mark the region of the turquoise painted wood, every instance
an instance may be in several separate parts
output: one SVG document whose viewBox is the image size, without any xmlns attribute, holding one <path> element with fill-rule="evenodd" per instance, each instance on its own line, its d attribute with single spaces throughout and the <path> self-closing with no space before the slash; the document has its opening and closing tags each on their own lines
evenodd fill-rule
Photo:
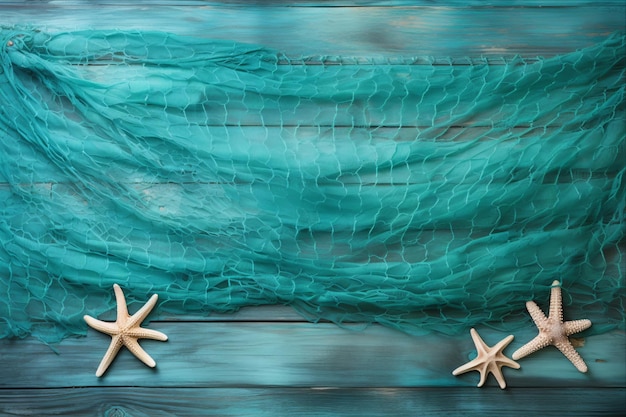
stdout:
<svg viewBox="0 0 626 417">
<path fill-rule="evenodd" d="M 124 349 L 103 379 L 94 377 L 95 370 L 109 343 L 109 338 L 90 329 L 86 338 L 69 339 L 50 347 L 34 339 L 0 340 L 0 415 L 192 416 L 196 415 L 245 416 L 420 416 L 469 415 L 492 416 L 515 415 L 570 416 L 621 415 L 626 409 L 626 334 L 620 330 L 580 339 L 578 350 L 589 365 L 590 373 L 580 374 L 554 347 L 520 360 L 521 370 L 504 369 L 508 390 L 500 391 L 491 376 L 483 389 L 476 388 L 478 374 L 474 372 L 454 377 L 450 371 L 474 357 L 474 347 L 469 334 L 454 336 L 431 335 L 413 336 L 378 326 L 363 327 L 358 324 L 339 327 L 329 323 L 308 323 L 287 307 L 259 307 L 227 315 L 162 317 L 147 326 L 169 334 L 169 342 L 141 342 L 158 363 L 156 370 L 147 368 Z M 611 32 L 625 29 L 623 1 L 548 0 L 352 1 L 293 1 L 288 8 L 280 1 L 187 1 L 145 0 L 130 3 L 116 0 L 78 1 L 0 1 L 0 25 L 29 24 L 53 30 L 100 28 L 149 29 L 257 44 L 277 48 L 293 59 L 309 54 L 317 58 L 301 65 L 331 65 L 328 55 L 343 55 L 346 63 L 365 65 L 376 61 L 392 65 L 420 63 L 415 57 L 432 56 L 448 65 L 463 65 L 485 57 L 497 65 L 501 58 L 551 56 L 593 44 Z M 297 114 L 231 112 L 227 123 L 217 116 L 210 127 L 215 133 L 248 137 L 251 147 L 279 133 L 297 148 L 312 139 L 330 142 L 338 130 L 356 142 L 409 140 L 430 121 L 428 112 L 412 114 L 390 105 L 362 119 L 364 127 L 341 126 L 341 118 L 310 118 L 315 109 L 300 108 Z M 176 210 L 176 184 L 149 184 L 137 178 L 137 188 L 152 189 L 167 210 Z M 448 132 L 452 140 L 490 140 L 490 130 L 451 128 Z M 49 178 L 33 179 L 33 192 L 49 193 L 67 186 Z M 536 334 L 530 321 L 506 350 L 509 355 Z M 488 329 L 478 330 L 490 346 L 507 335 Z M 359 117 L 357 106 L 344 112 L 345 123 Z M 8 184 L 0 184 L 0 199 L 8 191 Z M 112 71 L 105 67 L 93 67 L 89 71 Z M 410 172 L 393 180 L 410 180 Z M 113 321 L 112 311 L 102 316 Z M 376 186 L 390 186 L 379 179 Z M 296 129 L 303 120 L 309 123 Z"/>
<path fill-rule="evenodd" d="M 454 378 L 452 370 L 475 357 L 475 349 L 469 333 L 453 337 L 440 335 L 412 336 L 376 325 L 364 329 L 358 324 L 341 327 L 329 323 L 209 322 L 152 322 L 149 327 L 166 333 L 170 339 L 166 342 L 145 340 L 140 343 L 158 363 L 155 369 L 147 368 L 127 350 L 123 350 L 103 378 L 95 378 L 94 373 L 110 342 L 110 337 L 90 330 L 87 337 L 69 339 L 51 348 L 35 340 L 0 340 L 0 368 L 5 370 L 0 381 L 0 388 L 24 387 L 29 388 L 107 386 L 121 386 L 130 384 L 147 387 L 235 387 L 249 386 L 270 387 L 475 387 L 479 378 L 478 373 L 468 373 Z M 579 373 L 559 351 L 551 347 L 520 360 L 521 370 L 505 369 L 504 373 L 509 387 L 623 387 L 626 373 L 626 338 L 623 332 L 612 332 L 583 339 L 578 350 L 591 369 L 587 374 Z M 506 351 L 508 355 L 535 336 L 537 332 L 530 327 L 515 333 L 516 338 Z M 508 335 L 488 329 L 478 329 L 486 343 L 493 345 Z M 490 378 L 488 385 L 497 387 L 496 381 Z"/>
<path fill-rule="evenodd" d="M 162 30 L 180 34 L 239 41 L 276 48 L 293 57 L 336 55 L 367 57 L 430 56 L 452 58 L 487 56 L 498 57 L 520 55 L 528 57 L 549 56 L 587 46 L 604 39 L 608 33 L 624 27 L 624 2 L 587 2 L 575 7 L 519 7 L 526 2 L 519 1 L 512 7 L 505 7 L 501 0 L 498 7 L 482 7 L 477 0 L 459 8 L 460 2 L 417 2 L 418 6 L 409 6 L 409 1 L 390 8 L 379 2 L 363 7 L 346 7 L 349 2 L 340 2 L 345 7 L 280 7 L 286 3 L 274 2 L 272 6 L 257 5 L 242 7 L 243 1 L 235 4 L 212 2 L 183 2 L 183 6 L 173 1 L 153 3 L 104 2 L 95 7 L 88 1 L 38 2 L 36 6 L 13 2 L 7 3 L 1 10 L 2 24 L 31 24 L 52 29 L 118 28 L 125 29 Z M 320 2 L 308 2 L 301 5 L 319 5 Z M 327 6 L 333 2 L 321 2 Z M 559 2 L 569 6 L 571 2 Z"/>
<path fill-rule="evenodd" d="M 386 388 L 382 389 L 362 388 L 339 389 L 335 388 L 287 388 L 283 389 L 259 388 L 173 388 L 118 387 L 104 388 L 86 388 L 31 390 L 0 390 L 0 411 L 3 415 L 70 416 L 135 417 L 248 416 L 274 417 L 279 416 L 330 417 L 340 416 L 369 417 L 389 416 L 398 417 L 433 416 L 457 416 L 498 417 L 515 415 L 557 417 L 623 416 L 626 388 L 515 388 L 502 392 L 497 388 L 484 389 L 442 388 Z"/>
</svg>

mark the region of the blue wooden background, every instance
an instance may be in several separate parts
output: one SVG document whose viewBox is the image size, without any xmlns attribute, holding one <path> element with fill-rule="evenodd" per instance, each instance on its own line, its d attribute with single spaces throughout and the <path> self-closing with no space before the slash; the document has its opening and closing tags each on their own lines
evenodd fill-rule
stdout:
<svg viewBox="0 0 626 417">
<path fill-rule="evenodd" d="M 0 415 L 186 416 L 190 415 L 253 416 L 321 416 L 522 415 L 563 416 L 621 415 L 626 409 L 626 336 L 622 330 L 577 340 L 578 349 L 591 370 L 581 375 L 556 349 L 545 349 L 520 362 L 521 370 L 504 369 L 509 388 L 502 392 L 490 376 L 487 386 L 477 389 L 478 373 L 469 373 L 455 378 L 450 372 L 474 356 L 474 347 L 469 334 L 456 337 L 436 335 L 412 336 L 379 326 L 312 324 L 285 307 L 248 308 L 232 315 L 162 317 L 149 326 L 170 336 L 166 343 L 143 340 L 142 345 L 158 361 L 157 369 L 147 368 L 124 349 L 103 379 L 93 374 L 111 339 L 91 330 L 87 338 L 69 339 L 50 347 L 34 339 L 0 340 Z M 182 34 L 240 41 L 277 48 L 291 57 L 341 55 L 359 60 L 382 59 L 389 62 L 415 56 L 429 56 L 461 62 L 469 58 L 498 59 L 520 55 L 527 59 L 564 53 L 596 43 L 617 30 L 625 30 L 626 8 L 623 1 L 546 0 L 392 1 L 231 1 L 39 1 L 0 1 L 0 25 L 29 24 L 53 30 L 97 28 L 156 29 Z M 533 327 L 516 333 L 516 338 L 506 351 L 508 355 L 536 334 Z M 505 336 L 486 328 L 477 329 L 490 346 Z M 545 311 L 549 294 L 537 301 Z M 114 311 L 104 318 L 114 320 Z"/>
</svg>

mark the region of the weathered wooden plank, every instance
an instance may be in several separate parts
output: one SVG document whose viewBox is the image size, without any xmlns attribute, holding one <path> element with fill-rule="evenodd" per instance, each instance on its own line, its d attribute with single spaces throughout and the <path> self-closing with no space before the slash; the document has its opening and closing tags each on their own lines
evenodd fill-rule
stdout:
<svg viewBox="0 0 626 417">
<path fill-rule="evenodd" d="M 213 389 L 209 388 L 159 388 L 117 387 L 112 388 L 81 388 L 34 390 L 0 389 L 0 414 L 15 416 L 66 416 L 141 417 L 217 415 L 222 416 L 296 416 L 325 417 L 344 416 L 367 417 L 390 416 L 401 417 L 458 415 L 488 417 L 541 415 L 559 417 L 620 416 L 626 408 L 626 388 L 510 388 L 500 393 L 498 388 L 479 389 L 471 388 L 366 389 L 258 388 Z"/>
<path fill-rule="evenodd" d="M 134 0 L 133 4 L 145 6 L 183 6 L 190 7 L 213 6 L 235 6 L 244 7 L 255 6 L 311 7 L 395 7 L 399 6 L 406 7 L 424 7 L 429 8 L 438 7 L 483 8 L 506 7 L 554 7 L 567 8 L 585 6 L 612 5 L 622 5 L 622 0 L 568 0 L 565 4 L 563 0 L 433 0 L 291 0 L 287 2 L 283 0 Z M 117 6 L 129 4 L 124 0 L 61 0 L 66 5 L 104 5 Z M 0 4 L 21 7 L 31 7 L 35 1 L 37 5 L 62 3 L 57 0 L 0 0 Z"/>
<path fill-rule="evenodd" d="M 158 363 L 155 369 L 146 367 L 124 349 L 102 379 L 93 374 L 110 341 L 109 337 L 91 330 L 85 338 L 67 339 L 52 349 L 34 339 L 0 340 L 0 388 L 84 387 L 88 386 L 205 387 L 278 386 L 304 387 L 394 387 L 475 386 L 479 379 L 477 372 L 454 377 L 451 370 L 473 358 L 474 346 L 469 334 L 454 336 L 433 335 L 413 336 L 375 325 L 364 328 L 357 324 L 342 328 L 329 323 L 260 323 L 152 322 L 149 327 L 166 333 L 170 337 L 167 342 L 143 341 L 142 345 Z M 522 370 L 504 369 L 505 377 L 509 387 L 549 387 L 557 386 L 580 387 L 625 387 L 626 359 L 623 353 L 626 347 L 626 334 L 615 331 L 600 335 L 588 337 L 578 350 L 589 366 L 589 373 L 582 374 L 554 348 L 547 348 L 519 361 Z M 515 332 L 516 338 L 506 351 L 508 355 L 536 335 L 536 331 L 529 327 Z M 478 329 L 487 344 L 493 345 L 508 334 L 487 329 Z M 487 385 L 496 385 L 491 377 Z"/>
<path fill-rule="evenodd" d="M 484 8 L 446 7 L 446 3 L 434 3 L 437 7 L 268 7 L 256 6 L 242 7 L 219 3 L 209 3 L 205 5 L 148 7 L 144 5 L 102 4 L 97 7 L 85 2 L 53 2 L 35 7 L 18 7 L 11 3 L 0 5 L 0 14 L 3 18 L 3 24 L 29 24 L 53 30 L 96 28 L 112 28 L 168 31 L 180 34 L 225 39 L 274 47 L 292 56 L 311 55 L 388 56 L 407 56 L 424 55 L 445 57 L 521 55 L 531 57 L 561 53 L 590 45 L 603 39 L 611 32 L 624 29 L 624 5 L 587 3 L 580 7 L 496 7 Z"/>
</svg>

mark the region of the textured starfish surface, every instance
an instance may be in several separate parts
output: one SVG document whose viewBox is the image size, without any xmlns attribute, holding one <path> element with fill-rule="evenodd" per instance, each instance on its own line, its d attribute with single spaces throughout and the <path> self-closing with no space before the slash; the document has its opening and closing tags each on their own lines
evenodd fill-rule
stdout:
<svg viewBox="0 0 626 417">
<path fill-rule="evenodd" d="M 157 302 L 158 295 L 154 294 L 146 304 L 131 317 L 128 313 L 126 302 L 124 295 L 119 285 L 113 284 L 117 305 L 117 318 L 115 322 L 106 322 L 98 320 L 86 314 L 84 318 L 88 325 L 95 329 L 112 337 L 111 342 L 96 372 L 96 376 L 101 377 L 110 365 L 122 346 L 126 346 L 133 354 L 145 364 L 151 367 L 155 367 L 156 363 L 141 347 L 138 342 L 138 339 L 144 338 L 162 341 L 166 341 L 168 336 L 158 331 L 142 328 L 140 326 L 142 322 L 149 314 Z"/>
<path fill-rule="evenodd" d="M 529 301 L 526 305 L 531 317 L 539 330 L 539 335 L 513 353 L 513 359 L 520 359 L 549 345 L 557 347 L 574 365 L 581 372 L 587 372 L 587 366 L 581 357 L 570 342 L 568 336 L 582 331 L 588 328 L 592 325 L 591 321 L 586 319 L 563 322 L 562 295 L 559 281 L 554 281 L 552 285 L 550 301 L 549 315 L 547 318 L 534 301 Z"/>
<path fill-rule="evenodd" d="M 477 386 L 480 387 L 484 384 L 489 373 L 492 373 L 498 382 L 501 389 L 506 388 L 506 384 L 501 368 L 505 366 L 517 369 L 521 368 L 519 364 L 505 356 L 502 351 L 510 344 L 514 337 L 512 334 L 508 336 L 492 347 L 488 347 L 473 327 L 470 332 L 477 350 L 477 357 L 469 362 L 455 369 L 451 374 L 457 375 L 471 371 L 476 371 L 480 372 L 480 380 Z"/>
</svg>

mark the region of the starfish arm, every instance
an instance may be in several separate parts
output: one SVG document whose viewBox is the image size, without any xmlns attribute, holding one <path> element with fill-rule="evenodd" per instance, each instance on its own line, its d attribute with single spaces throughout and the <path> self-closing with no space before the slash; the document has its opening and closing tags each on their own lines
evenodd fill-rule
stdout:
<svg viewBox="0 0 626 417">
<path fill-rule="evenodd" d="M 139 344 L 136 339 L 127 338 L 124 342 L 126 346 L 133 354 L 136 357 L 149 367 L 153 368 L 156 366 L 156 362 L 154 360 Z"/>
<path fill-rule="evenodd" d="M 129 327 L 132 327 L 141 323 L 149 314 L 154 307 L 158 299 L 158 295 L 154 294 L 144 306 L 139 310 L 129 319 L 128 324 Z"/>
<path fill-rule="evenodd" d="M 564 330 L 566 335 L 569 336 L 573 334 L 579 333 L 588 328 L 592 325 L 591 321 L 587 319 L 580 319 L 582 320 L 568 321 L 563 324 Z"/>
<path fill-rule="evenodd" d="M 479 370 L 480 366 L 483 362 L 483 361 L 477 358 L 473 360 L 461 366 L 460 366 L 453 371 L 452 374 L 456 376 L 464 373 L 476 370 Z"/>
<path fill-rule="evenodd" d="M 121 338 L 118 336 L 114 336 L 101 362 L 98 367 L 96 372 L 96 376 L 99 377 L 103 375 L 116 356 L 120 349 L 122 345 Z"/>
<path fill-rule="evenodd" d="M 474 343 L 477 350 L 478 356 L 481 356 L 481 353 L 487 353 L 489 349 L 489 348 L 485 343 L 478 333 L 474 328 L 470 328 L 470 333 Z"/>
<path fill-rule="evenodd" d="M 456 376 L 467 372 L 474 371 L 478 371 L 480 374 L 480 379 L 476 387 L 480 387 L 484 385 L 488 372 L 485 371 L 486 365 L 482 359 L 475 359 L 455 369 L 452 373 Z"/>
<path fill-rule="evenodd" d="M 547 319 L 545 315 L 537 305 L 534 301 L 528 301 L 526 304 L 527 309 L 533 321 L 538 328 L 542 329 L 544 326 L 544 324 Z"/>
<path fill-rule="evenodd" d="M 510 335 L 505 338 L 496 344 L 492 349 L 493 351 L 497 352 L 497 357 L 496 355 L 495 363 L 497 363 L 499 367 L 505 366 L 510 367 L 515 369 L 519 369 L 520 365 L 516 362 L 504 355 L 503 350 L 511 343 L 514 338 L 514 335 Z"/>
<path fill-rule="evenodd" d="M 464 373 L 475 370 L 480 370 L 481 366 L 484 362 L 483 358 L 487 351 L 487 347 L 482 339 L 474 328 L 470 328 L 470 334 L 477 350 L 477 357 L 463 365 L 457 368 L 452 372 L 454 376 Z"/>
<path fill-rule="evenodd" d="M 164 341 L 168 340 L 168 336 L 163 333 L 155 330 L 137 327 L 138 328 L 130 329 L 127 333 L 128 335 L 139 339 L 150 339 L 155 340 Z"/>
<path fill-rule="evenodd" d="M 510 367 L 514 369 L 519 369 L 520 365 L 513 360 L 505 356 L 502 352 L 511 342 L 514 338 L 514 335 L 509 335 L 504 339 L 497 344 L 493 349 L 497 352 L 497 356 L 490 366 L 492 368 L 491 372 L 496 379 L 501 389 L 506 389 L 506 384 L 503 373 L 501 368 L 504 366 Z"/>
<path fill-rule="evenodd" d="M 550 303 L 549 317 L 554 319 L 555 318 L 560 322 L 564 321 L 563 320 L 562 297 L 562 293 L 559 281 L 555 280 L 552 284 Z"/>
<path fill-rule="evenodd" d="M 125 297 L 122 290 L 118 284 L 114 284 L 113 286 L 116 299 L 117 307 L 117 322 L 120 326 L 124 326 L 129 316 L 126 302 Z"/>
<path fill-rule="evenodd" d="M 86 314 L 83 318 L 89 326 L 103 333 L 113 336 L 119 333 L 119 328 L 116 323 L 105 322 L 94 318 Z"/>
<path fill-rule="evenodd" d="M 501 389 L 505 389 L 506 387 L 506 383 L 504 379 L 504 377 L 501 372 L 497 372 L 499 373 L 493 373 L 493 374 L 497 381 Z"/>
<path fill-rule="evenodd" d="M 480 379 L 477 385 L 477 387 L 481 387 L 485 384 L 487 377 L 489 373 L 489 365 L 484 363 L 479 367 L 475 370 L 479 371 L 480 375 Z"/>
<path fill-rule="evenodd" d="M 509 358 L 502 355 L 503 356 L 498 359 L 498 363 L 500 367 L 505 366 L 510 367 L 514 369 L 518 369 L 521 367 L 520 364 Z"/>
<path fill-rule="evenodd" d="M 509 335 L 496 344 L 492 349 L 491 347 L 492 350 L 497 352 L 501 352 L 511 343 L 514 338 L 514 336 L 513 335 Z"/>
<path fill-rule="evenodd" d="M 548 337 L 543 334 L 540 334 L 523 346 L 515 351 L 512 356 L 512 360 L 518 360 L 547 346 L 551 343 Z"/>
<path fill-rule="evenodd" d="M 579 371 L 585 373 L 588 369 L 586 364 L 582 358 L 579 354 L 574 348 L 567 338 L 564 338 L 564 340 L 561 340 L 554 344 L 572 363 Z"/>
<path fill-rule="evenodd" d="M 487 372 L 491 372 L 497 381 L 501 389 L 505 389 L 506 387 L 506 383 L 501 369 L 494 363 L 492 363 L 488 368 Z"/>
</svg>

